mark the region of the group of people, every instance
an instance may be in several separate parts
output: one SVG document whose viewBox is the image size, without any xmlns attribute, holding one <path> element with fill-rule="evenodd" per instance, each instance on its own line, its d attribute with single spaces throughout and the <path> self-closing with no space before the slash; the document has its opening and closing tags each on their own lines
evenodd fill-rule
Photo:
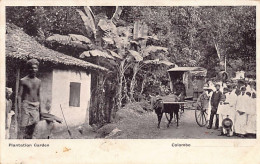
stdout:
<svg viewBox="0 0 260 164">
<path fill-rule="evenodd" d="M 218 129 L 222 132 L 218 135 L 222 135 L 231 136 L 236 135 L 240 137 L 244 137 L 248 134 L 256 134 L 256 81 L 251 81 L 247 83 L 242 80 L 238 80 L 236 84 L 231 84 L 227 85 L 226 83 L 221 82 L 213 84 L 209 82 L 210 83 L 205 84 L 203 88 L 203 93 L 199 97 L 197 101 L 198 107 L 199 108 L 207 113 L 207 124 L 208 122 L 207 128 L 210 129 L 212 128 L 215 116 L 215 129 Z"/>
</svg>

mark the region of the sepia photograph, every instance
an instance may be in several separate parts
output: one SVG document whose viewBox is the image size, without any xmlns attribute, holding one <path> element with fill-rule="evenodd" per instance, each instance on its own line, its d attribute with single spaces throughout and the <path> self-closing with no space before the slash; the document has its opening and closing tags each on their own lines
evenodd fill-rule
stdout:
<svg viewBox="0 0 260 164">
<path fill-rule="evenodd" d="M 257 121 L 256 99 L 257 95 L 256 64 L 256 6 L 237 6 L 5 6 L 5 139 L 128 139 L 232 139 L 257 140 Z"/>
</svg>

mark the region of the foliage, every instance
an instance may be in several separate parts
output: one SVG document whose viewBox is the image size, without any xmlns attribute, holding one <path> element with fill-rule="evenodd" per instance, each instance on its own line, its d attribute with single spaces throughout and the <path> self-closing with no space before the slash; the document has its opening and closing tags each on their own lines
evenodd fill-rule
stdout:
<svg viewBox="0 0 260 164">
<path fill-rule="evenodd" d="M 167 89 L 169 80 L 166 71 L 171 62 L 179 66 L 200 66 L 208 69 L 208 77 L 213 77 L 220 71 L 224 69 L 223 66 L 224 56 L 227 60 L 227 71 L 232 75 L 238 70 L 243 70 L 250 73 L 250 76 L 255 77 L 256 69 L 256 7 L 252 6 L 159 6 L 152 6 L 148 7 L 140 6 L 134 6 L 121 8 L 110 6 L 94 6 L 90 8 L 86 7 L 32 7 L 6 7 L 7 21 L 24 28 L 25 32 L 34 37 L 42 44 L 62 53 L 76 57 L 87 57 L 86 60 L 102 65 L 114 71 L 112 76 L 117 77 L 117 84 L 120 84 L 118 93 L 127 95 L 128 89 L 130 86 L 129 81 L 134 81 L 134 93 L 153 93 L 163 84 Z M 136 22 L 141 22 L 146 25 L 135 29 Z M 147 35 L 139 34 L 136 30 L 141 31 Z M 122 94 L 120 99 L 124 99 Z M 165 53 L 167 47 L 167 53 Z"/>
<path fill-rule="evenodd" d="M 170 55 L 170 61 L 175 63 L 179 66 L 201 66 L 207 68 L 210 76 L 215 76 L 216 72 L 223 69 L 218 63 L 223 60 L 223 58 L 226 54 L 228 63 L 239 58 L 244 62 L 243 66 L 247 72 L 251 69 L 245 67 L 251 63 L 255 63 L 256 52 L 255 49 L 256 45 L 255 43 L 256 39 L 255 30 L 256 12 L 255 7 L 251 6 L 213 7 L 190 7 L 186 6 L 184 7 L 130 7 L 123 11 L 121 18 L 133 23 L 136 17 L 138 17 L 140 21 L 144 21 L 149 27 L 148 34 L 156 34 L 160 40 L 160 45 L 167 47 Z M 221 60 L 218 59 L 218 52 L 221 56 Z M 228 65 L 232 72 L 236 71 Z"/>
<path fill-rule="evenodd" d="M 256 60 L 256 8 L 253 6 L 235 6 L 229 7 L 225 6 L 211 7 L 204 6 L 202 7 L 192 7 L 184 6 L 168 7 L 154 6 L 150 7 L 134 6 L 130 7 L 124 7 L 119 21 L 117 21 L 117 26 L 134 26 L 134 23 L 138 20 L 147 24 L 148 28 L 148 36 L 157 35 L 159 40 L 155 41 L 148 41 L 148 44 L 156 43 L 157 46 L 167 47 L 170 61 L 180 66 L 201 66 L 210 70 L 208 75 L 215 76 L 216 70 L 223 69 L 216 60 L 222 61 L 226 54 L 228 63 L 232 63 L 233 59 L 242 59 L 245 71 L 255 70 L 254 64 Z M 23 27 L 26 33 L 36 37 L 41 43 L 46 38 L 54 34 L 66 35 L 73 34 L 88 36 L 86 28 L 79 14 L 75 14 L 79 9 L 84 12 L 84 7 L 6 7 L 7 21 L 13 22 L 20 27 Z M 91 7 L 96 20 L 106 17 L 111 20 L 116 7 L 104 6 Z M 84 50 L 67 49 L 61 48 L 55 44 L 47 45 L 53 48 L 73 56 L 84 51 Z M 219 60 L 217 55 L 219 53 L 223 58 Z M 228 64 L 229 69 L 234 72 L 235 70 Z M 217 69 L 211 69 L 214 67 L 220 67 Z"/>
</svg>

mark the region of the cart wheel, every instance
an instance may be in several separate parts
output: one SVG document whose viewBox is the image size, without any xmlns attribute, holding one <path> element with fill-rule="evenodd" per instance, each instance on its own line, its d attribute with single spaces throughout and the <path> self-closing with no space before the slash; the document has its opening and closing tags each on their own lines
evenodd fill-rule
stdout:
<svg viewBox="0 0 260 164">
<path fill-rule="evenodd" d="M 195 116 L 197 124 L 202 127 L 206 125 L 207 121 L 206 123 L 206 112 L 202 111 L 200 108 L 196 108 L 195 111 Z"/>
</svg>

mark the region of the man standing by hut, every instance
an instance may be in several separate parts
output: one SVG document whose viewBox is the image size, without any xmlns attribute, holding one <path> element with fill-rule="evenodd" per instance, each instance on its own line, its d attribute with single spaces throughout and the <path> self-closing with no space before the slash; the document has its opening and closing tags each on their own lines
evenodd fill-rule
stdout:
<svg viewBox="0 0 260 164">
<path fill-rule="evenodd" d="M 35 127 L 35 126 L 40 119 L 40 94 L 41 80 L 36 77 L 36 74 L 38 71 L 39 62 L 35 59 L 32 59 L 28 61 L 27 62 L 28 75 L 21 79 L 20 82 L 19 92 L 18 99 L 19 121 L 20 130 L 18 135 L 18 139 L 32 139 Z"/>
</svg>

